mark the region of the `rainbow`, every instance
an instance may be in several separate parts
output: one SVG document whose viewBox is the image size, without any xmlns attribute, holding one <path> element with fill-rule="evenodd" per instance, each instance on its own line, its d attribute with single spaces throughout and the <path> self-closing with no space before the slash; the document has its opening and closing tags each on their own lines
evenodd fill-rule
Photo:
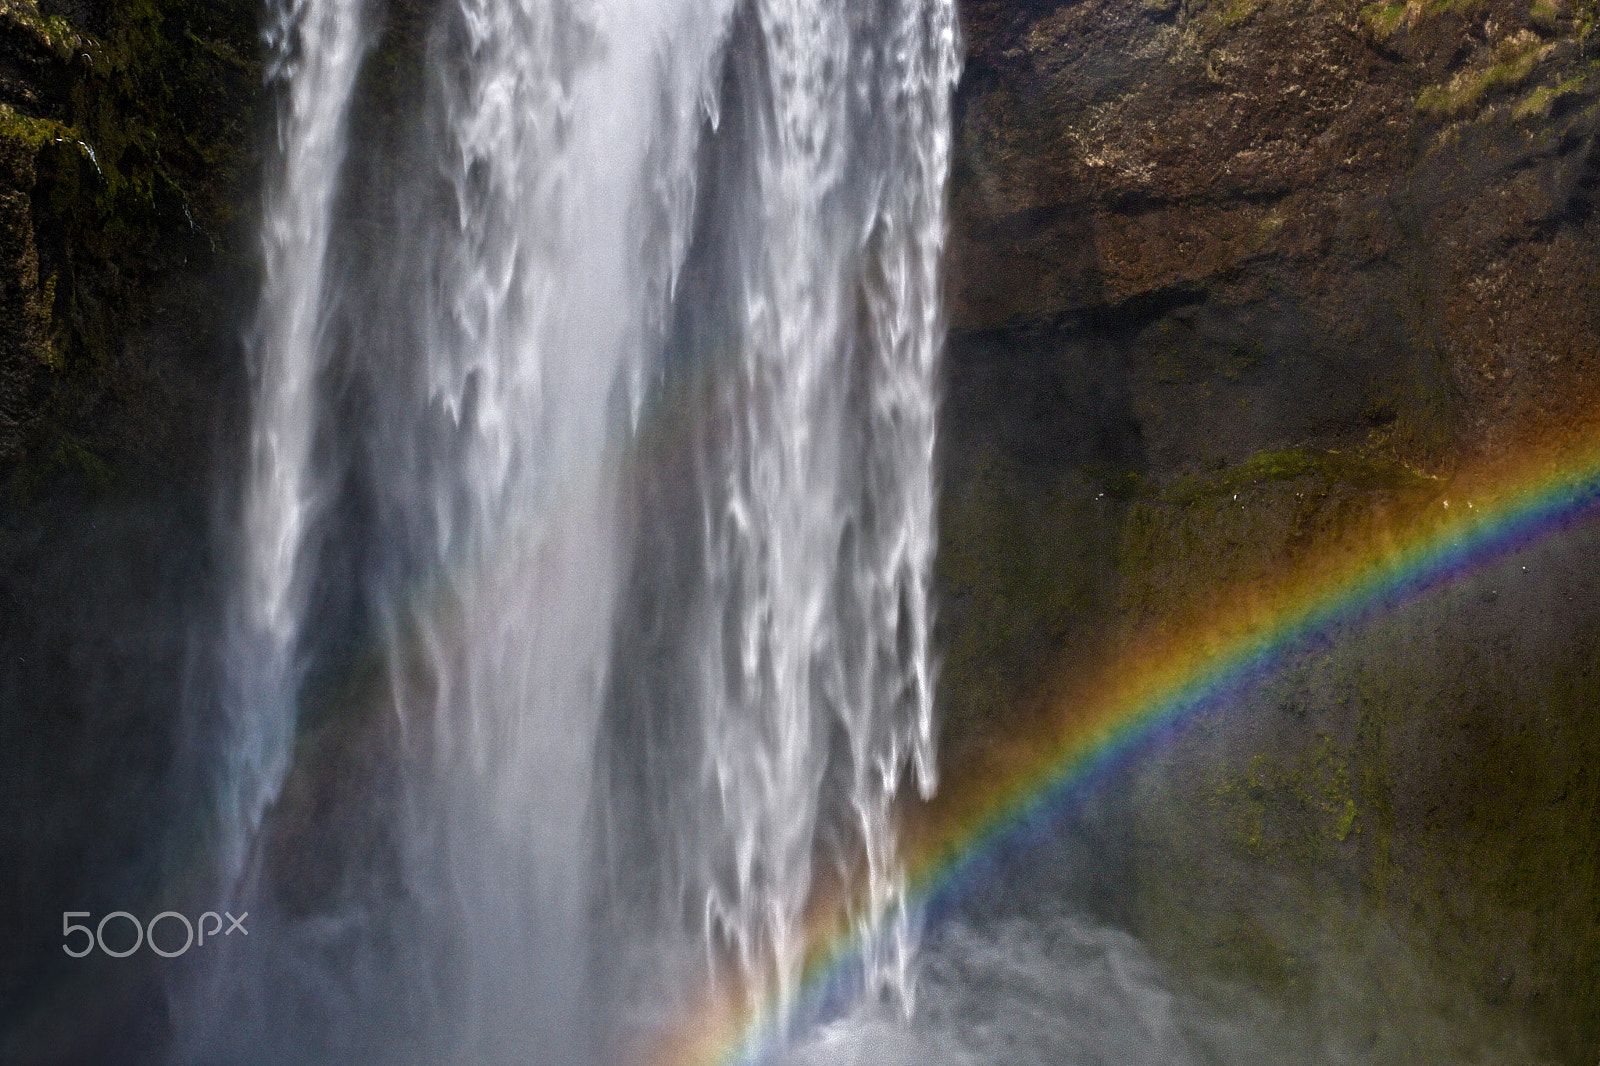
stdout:
<svg viewBox="0 0 1600 1066">
<path fill-rule="evenodd" d="M 944 791 L 907 829 L 909 898 L 926 921 L 936 921 L 1009 850 L 1048 831 L 1069 803 L 1164 734 L 1205 708 L 1217 707 L 1342 627 L 1358 625 L 1600 514 L 1600 433 L 1588 432 L 1573 446 L 1540 448 L 1516 461 L 1430 481 L 1415 509 L 1400 523 L 1358 544 L 1318 551 L 1319 558 L 1264 586 L 1243 590 L 1161 633 L 1139 635 L 1067 696 L 1053 701 L 1043 741 L 1035 732 L 1003 759 Z M 651 1059 L 674 1066 L 756 1064 L 771 1050 L 779 1027 L 788 1032 L 835 1013 L 860 967 L 858 937 L 837 921 L 817 938 L 804 969 L 801 993 L 785 1017 L 752 1021 L 746 1012 L 722 1005 L 696 1018 L 694 1028 L 675 1037 Z"/>
</svg>

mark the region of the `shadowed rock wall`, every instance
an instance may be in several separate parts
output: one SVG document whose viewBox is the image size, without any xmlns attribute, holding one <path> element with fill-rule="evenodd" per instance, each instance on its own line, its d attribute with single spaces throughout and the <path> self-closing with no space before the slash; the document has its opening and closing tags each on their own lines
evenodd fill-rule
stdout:
<svg viewBox="0 0 1600 1066">
<path fill-rule="evenodd" d="M 162 877 L 182 876 L 193 842 L 170 833 L 174 809 L 192 817 L 182 773 L 185 658 L 196 607 L 212 589 L 213 560 L 208 539 L 214 456 L 227 452 L 243 367 L 237 328 L 251 289 L 261 99 L 255 3 L 244 0 L 0 0 L 0 753 L 0 1058 L 9 1061 L 145 1061 L 162 1028 L 160 985 L 137 959 L 109 968 L 64 957 L 59 936 L 63 910 L 141 910 Z M 74 1051 L 27 1051 L 25 1033 L 55 1032 Z"/>
<path fill-rule="evenodd" d="M 1586 418 L 1596 399 L 1600 80 L 1593 0 L 1457 0 L 1365 5 L 1353 0 L 968 0 L 953 188 L 941 564 L 947 781 L 1047 719 L 1059 694 L 1138 633 L 1439 505 L 1440 487 L 1457 466 L 1516 450 Z M 205 539 L 212 456 L 234 454 L 241 367 L 237 325 L 252 293 L 255 149 L 264 141 L 254 2 L 228 0 L 0 0 L 0 689 L 3 789 L 0 1001 L 16 1012 L 44 1009 L 23 994 L 56 972 L 60 910 L 122 906 L 158 873 L 160 855 L 139 849 L 161 804 L 144 769 L 173 761 L 186 622 L 213 566 Z M 1304 1006 L 1352 960 L 1380 972 L 1389 945 L 1413 942 L 1486 1017 L 1529 1024 L 1541 1055 L 1586 1066 L 1600 1056 L 1596 604 L 1592 535 L 1578 532 L 1311 653 L 1254 693 L 1148 754 L 1068 840 L 1096 866 L 1085 895 L 1143 936 L 1196 983 Z M 390 3 L 358 115 L 349 211 L 368 227 L 388 221 L 369 196 L 404 129 L 388 111 L 416 81 L 427 2 Z M 145 986 L 83 1042 L 129 1047 L 129 1017 L 160 1043 Z M 339 255 L 360 264 L 359 226 Z"/>
<path fill-rule="evenodd" d="M 1600 370 L 1600 229 L 1594 217 L 1600 161 L 1600 47 L 1593 4 L 1267 0 L 1227 2 L 970 0 L 955 163 L 941 557 L 946 761 L 954 789 L 996 750 L 1042 732 L 1076 683 L 1150 631 L 1249 595 L 1272 576 L 1397 535 L 1442 502 L 1452 474 L 1592 422 Z M 1584 1065 L 1600 1056 L 1600 692 L 1594 686 L 1600 605 L 1590 532 L 1578 531 L 1369 626 L 1340 633 L 1252 693 L 1144 753 L 1079 829 L 1080 852 L 1098 869 L 1087 895 L 1142 934 L 1184 974 L 1305 1008 L 1340 980 L 1379 995 L 1386 936 L 1415 944 L 1472 1012 L 1527 1031 L 1533 1054 Z M 1422 1033 L 1442 1006 L 1399 996 L 1371 1061 L 1405 1060 L 1405 1033 Z M 1336 929 L 1359 930 L 1366 948 L 1335 951 Z M 1414 1042 L 1416 1062 L 1447 1053 Z"/>
</svg>

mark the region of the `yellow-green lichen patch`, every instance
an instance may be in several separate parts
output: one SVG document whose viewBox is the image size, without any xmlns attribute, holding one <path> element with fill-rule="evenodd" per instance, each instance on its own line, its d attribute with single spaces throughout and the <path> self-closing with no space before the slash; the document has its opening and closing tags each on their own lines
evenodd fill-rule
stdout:
<svg viewBox="0 0 1600 1066">
<path fill-rule="evenodd" d="M 1408 20 L 1408 13 L 1412 12 L 1412 5 L 1404 2 L 1397 3 L 1373 3 L 1362 8 L 1360 13 L 1363 24 L 1378 40 L 1386 40 L 1394 35 Z"/>
<path fill-rule="evenodd" d="M 1325 485 L 1340 484 L 1363 490 L 1403 490 L 1423 488 L 1433 480 L 1399 463 L 1358 454 L 1301 448 L 1291 450 L 1262 452 L 1215 475 L 1187 477 L 1169 489 L 1168 497 L 1176 503 L 1193 503 L 1202 499 L 1229 496 L 1251 487 L 1305 477 L 1317 479 Z"/>
<path fill-rule="evenodd" d="M 1359 12 L 1360 22 L 1375 39 L 1385 42 L 1400 31 L 1415 27 L 1424 20 L 1450 16 L 1465 20 L 1480 17 L 1489 0 L 1400 0 L 1396 2 L 1379 1 L 1362 6 Z"/>
<path fill-rule="evenodd" d="M 1327 846 L 1343 844 L 1357 828 L 1359 811 L 1352 788 L 1348 754 L 1335 750 L 1330 736 L 1321 733 L 1314 744 L 1287 762 L 1259 753 L 1252 757 L 1244 774 L 1214 782 L 1210 789 L 1211 802 L 1224 824 L 1229 827 L 1232 843 L 1261 858 L 1287 848 L 1299 863 L 1315 862 Z"/>
<path fill-rule="evenodd" d="M 1501 41 L 1483 63 L 1463 69 L 1447 82 L 1426 87 L 1417 97 L 1416 106 L 1419 111 L 1447 116 L 1459 116 L 1475 108 L 1493 93 L 1519 86 L 1529 77 L 1540 61 L 1550 54 L 1551 46 L 1543 45 L 1538 36 L 1530 31 L 1524 30 Z"/>
<path fill-rule="evenodd" d="M 1566 78 L 1553 85 L 1537 87 L 1513 107 L 1513 117 L 1520 120 L 1536 119 L 1541 120 L 1548 118 L 1552 107 L 1556 101 L 1564 97 L 1582 92 L 1587 84 L 1587 74 L 1579 73 Z"/>
</svg>

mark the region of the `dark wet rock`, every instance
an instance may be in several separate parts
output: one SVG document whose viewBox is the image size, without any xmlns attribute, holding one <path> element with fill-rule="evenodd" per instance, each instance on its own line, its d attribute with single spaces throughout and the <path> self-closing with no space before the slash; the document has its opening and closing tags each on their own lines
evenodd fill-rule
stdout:
<svg viewBox="0 0 1600 1066">
<path fill-rule="evenodd" d="M 194 807 L 186 774 L 184 703 L 190 624 L 215 585 L 208 528 L 214 455 L 226 450 L 243 362 L 237 326 L 251 289 L 255 167 L 261 104 L 255 4 L 246 0 L 6 0 L 0 3 L 0 650 L 0 865 L 0 1057 L 12 1061 L 155 1061 L 164 1030 L 163 972 L 135 958 L 113 967 L 64 957 L 59 936 L 64 909 L 149 913 L 157 884 L 190 868 Z M 171 810 L 185 812 L 175 834 Z"/>
<path fill-rule="evenodd" d="M 1349 544 L 1382 537 L 1437 501 L 1439 478 L 1588 418 L 1600 393 L 1600 53 L 1593 0 L 1080 0 L 968 0 L 961 6 L 969 57 L 957 100 L 940 565 L 946 782 L 1043 719 L 1058 695 L 1137 633 Z M 126 849 L 150 829 L 149 772 L 175 761 L 186 615 L 212 580 L 205 539 L 211 458 L 237 445 L 240 320 L 252 293 L 255 153 L 264 133 L 254 2 L 235 0 L 0 0 L 0 635 L 6 811 L 52 796 L 7 825 L 0 999 L 53 1033 L 41 1000 L 18 997 L 61 976 L 56 926 L 64 900 L 107 911 L 158 877 L 160 856 Z M 1270 997 L 1304 997 L 1317 963 L 1302 950 L 1308 928 L 1399 929 L 1441 957 L 1484 1010 L 1529 1020 L 1548 1059 L 1589 1066 L 1600 1056 L 1600 752 L 1597 748 L 1593 536 L 1576 534 L 1287 663 L 1283 675 L 1149 755 L 1065 839 L 1096 868 L 1071 887 L 1164 952 Z M 395 113 L 417 84 L 430 0 L 392 0 L 360 96 L 343 256 L 360 263 L 362 230 L 392 222 L 372 196 L 408 127 Z M 290 794 L 289 806 L 358 805 L 328 773 L 329 796 Z M 125 976 L 129 1013 L 148 1017 L 149 983 Z M 1356 943 L 1353 956 L 1381 970 L 1386 933 Z M 308 737 L 309 758 L 337 763 L 344 753 Z M 312 880 L 283 892 L 332 891 Z"/>
<path fill-rule="evenodd" d="M 1427 512 L 1457 469 L 1507 456 L 1592 420 L 1600 390 L 1600 232 L 1595 222 L 1600 80 L 1592 3 L 1086 0 L 1066 3 L 972 0 L 962 6 L 969 57 L 957 104 L 941 560 L 946 755 L 958 789 L 962 765 L 1044 729 L 1071 687 L 1145 635 L 1251 596 L 1269 578 L 1385 542 Z M 1508 1025 L 1528 1023 L 1539 1054 L 1577 1065 L 1600 1056 L 1600 860 L 1592 663 L 1597 605 L 1587 535 L 1576 530 L 1540 549 L 1544 577 L 1521 579 L 1511 563 L 1368 626 L 1334 634 L 1264 686 L 1143 757 L 1120 781 L 1126 801 L 1105 804 L 1075 832 L 1103 870 L 1090 894 L 1183 968 L 1244 982 L 1258 994 L 1306 1002 L 1317 961 L 1283 932 L 1352 913 L 1429 944 L 1467 996 Z"/>
</svg>

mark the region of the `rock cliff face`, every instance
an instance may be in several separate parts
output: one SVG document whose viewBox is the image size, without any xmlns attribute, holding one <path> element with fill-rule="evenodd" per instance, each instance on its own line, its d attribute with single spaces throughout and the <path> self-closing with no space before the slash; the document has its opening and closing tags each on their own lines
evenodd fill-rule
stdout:
<svg viewBox="0 0 1600 1066">
<path fill-rule="evenodd" d="M 1075 683 L 1157 627 L 1438 506 L 1452 472 L 1589 420 L 1600 391 L 1600 45 L 1594 0 L 1194 0 L 966 0 L 949 259 L 950 318 L 940 573 L 947 789 L 1047 725 Z M 0 745 L 23 770 L 0 782 L 0 809 L 27 813 L 0 826 L 0 855 L 27 857 L 1 885 L 0 1004 L 50 975 L 60 900 L 105 912 L 153 869 L 119 843 L 148 832 L 158 802 L 130 765 L 171 759 L 187 606 L 207 588 L 207 464 L 243 367 L 236 328 L 251 296 L 254 148 L 265 134 L 252 0 L 0 0 L 0 648 Z M 1204 986 L 1313 1012 L 1335 1002 L 1373 1032 L 1369 1061 L 1449 1059 L 1449 1035 L 1389 1048 L 1383 1011 L 1475 1017 L 1528 1027 L 1529 1057 L 1591 1066 L 1600 1053 L 1600 677 L 1600 606 L 1591 535 L 1578 531 L 1330 644 L 1140 761 L 1055 853 L 1089 897 Z M 403 136 L 389 109 L 416 77 L 426 0 L 394 0 L 355 122 L 358 140 Z M 1349 972 L 1401 957 L 1432 961 L 1386 1005 Z M 353 187 L 384 184 L 377 151 L 356 154 Z M 1354 984 L 1359 1002 L 1329 1000 L 1327 989 Z"/>
<path fill-rule="evenodd" d="M 1161 349 L 1150 329 L 1175 331 L 1162 377 L 1133 394 L 1150 459 L 1162 469 L 1217 458 L 1235 462 L 1262 446 L 1319 439 L 1375 448 L 1414 465 L 1447 465 L 1467 449 L 1492 448 L 1587 405 L 1595 375 L 1596 281 L 1593 211 L 1600 161 L 1595 142 L 1600 84 L 1588 7 L 1472 2 L 1394 4 L 1276 0 L 1182 4 L 1110 0 L 1054 5 L 974 1 L 965 8 L 968 48 L 954 203 L 952 315 L 959 332 L 1098 315 L 1100 329 L 1143 334 L 1142 349 Z M 1196 380 L 1221 377 L 1234 384 L 1199 399 Z M 1186 433 L 1181 421 L 1208 423 L 1204 441 Z M 1192 419 L 1171 418 L 1180 391 Z"/>
<path fill-rule="evenodd" d="M 1445 500 L 1452 474 L 1593 422 L 1600 381 L 1599 55 L 1593 4 L 1251 0 L 1232 2 L 970 0 L 954 181 L 943 528 L 946 758 L 956 781 L 1048 729 L 1080 678 L 1127 657 L 1132 643 L 1216 604 L 1248 599 L 1274 576 L 1390 535 Z M 1214 719 L 1193 726 L 1146 755 L 1082 829 L 1103 903 L 1182 965 L 1291 1004 L 1316 1002 L 1354 957 L 1307 949 L 1378 927 L 1426 942 L 1471 1010 L 1528 1024 L 1531 1053 L 1578 1064 L 1600 1055 L 1600 781 L 1591 676 L 1598 607 L 1578 534 L 1363 629 L 1344 633 Z M 1392 1010 L 1427 1015 L 1416 982 Z M 1416 1055 L 1448 1052 L 1419 1038 Z"/>
<path fill-rule="evenodd" d="M 251 167 L 258 138 L 256 111 L 260 97 L 254 5 L 238 0 L 197 4 L 188 0 L 7 0 L 0 4 L 0 384 L 0 462 L 14 491 L 73 472 L 96 482 L 153 460 L 170 463 L 208 436 L 207 412 L 229 344 L 231 293 L 242 288 L 241 223 L 252 215 Z"/>
<path fill-rule="evenodd" d="M 23 1032 L 76 1035 L 76 1061 L 133 1061 L 161 1022 L 139 966 L 104 972 L 106 1017 L 81 1024 L 68 1020 L 61 981 L 84 979 L 92 967 L 71 967 L 53 937 L 65 908 L 129 908 L 160 878 L 163 811 L 184 803 L 180 748 L 186 626 L 210 584 L 207 529 L 212 455 L 227 437 L 244 360 L 237 341 L 239 312 L 249 299 L 261 89 L 255 3 L 245 0 L 0 0 L 0 650 L 0 851 L 6 871 L 0 889 L 0 1057 L 12 1061 L 65 1061 L 17 1042 Z"/>
</svg>

